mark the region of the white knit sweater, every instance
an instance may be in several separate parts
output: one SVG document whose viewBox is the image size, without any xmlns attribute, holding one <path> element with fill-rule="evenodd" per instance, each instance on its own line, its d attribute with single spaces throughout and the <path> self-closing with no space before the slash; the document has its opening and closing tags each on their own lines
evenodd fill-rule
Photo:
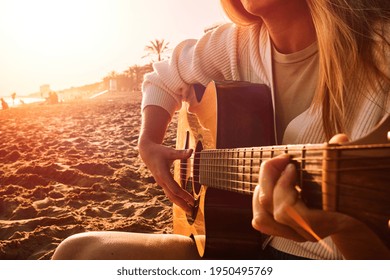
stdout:
<svg viewBox="0 0 390 280">
<path fill-rule="evenodd" d="M 171 60 L 154 64 L 154 72 L 146 75 L 143 87 L 143 95 L 142 108 L 151 105 L 161 106 L 172 115 L 180 108 L 183 100 L 191 99 L 189 89 L 191 84 L 199 83 L 206 85 L 212 80 L 238 80 L 269 85 L 275 101 L 275 90 L 273 80 L 272 55 L 272 45 L 267 31 L 263 26 L 240 27 L 230 24 L 226 24 L 206 34 L 199 40 L 188 40 L 181 43 L 175 48 Z M 347 103 L 347 122 L 345 128 L 345 132 L 352 141 L 367 135 L 373 128 L 390 110 L 389 87 L 381 94 L 374 95 L 368 92 L 360 95 L 351 94 Z M 284 134 L 283 144 L 314 143 L 322 143 L 326 141 L 325 135 L 322 127 L 321 112 L 313 110 L 311 107 L 292 120 L 288 125 Z M 300 256 L 315 259 L 341 259 L 342 255 L 338 251 L 330 238 L 324 240 L 328 247 L 313 242 L 298 243 L 274 236 L 269 245 L 281 251 Z M 386 66 L 390 65 L 388 58 Z"/>
</svg>

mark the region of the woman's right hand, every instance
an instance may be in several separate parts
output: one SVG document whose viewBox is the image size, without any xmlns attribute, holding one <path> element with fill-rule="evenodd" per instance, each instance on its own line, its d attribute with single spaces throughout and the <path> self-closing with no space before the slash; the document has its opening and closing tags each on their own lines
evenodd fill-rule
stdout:
<svg viewBox="0 0 390 280">
<path fill-rule="evenodd" d="M 149 106 L 144 109 L 143 114 L 141 131 L 138 146 L 140 156 L 151 172 L 157 183 L 159 185 L 163 188 L 164 192 L 169 199 L 188 213 L 191 213 L 194 205 L 194 199 L 192 195 L 178 185 L 178 184 L 174 179 L 171 172 L 171 168 L 173 161 L 187 159 L 191 156 L 193 150 L 177 150 L 173 148 L 165 146 L 161 144 L 165 134 L 165 132 L 170 120 L 169 114 L 162 108 L 154 106 Z"/>
</svg>

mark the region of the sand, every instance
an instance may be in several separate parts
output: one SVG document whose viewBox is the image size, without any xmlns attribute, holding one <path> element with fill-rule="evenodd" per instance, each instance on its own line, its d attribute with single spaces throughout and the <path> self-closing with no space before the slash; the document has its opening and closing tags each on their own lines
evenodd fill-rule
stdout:
<svg viewBox="0 0 390 280">
<path fill-rule="evenodd" d="M 140 126 L 140 92 L 131 93 L 108 93 L 93 99 L 89 99 L 53 105 L 32 105 L 0 111 L 0 259 L 23 260 L 50 259 L 55 249 L 62 240 L 73 234 L 88 231 L 112 230 L 155 233 L 170 233 L 172 229 L 172 215 L 171 204 L 155 181 L 139 157 L 136 145 Z M 174 122 L 168 130 L 166 144 L 174 146 L 176 132 Z"/>
</svg>

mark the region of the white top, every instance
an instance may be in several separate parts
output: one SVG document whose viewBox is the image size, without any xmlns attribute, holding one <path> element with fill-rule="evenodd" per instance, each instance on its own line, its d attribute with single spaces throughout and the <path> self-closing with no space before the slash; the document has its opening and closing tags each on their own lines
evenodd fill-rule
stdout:
<svg viewBox="0 0 390 280">
<path fill-rule="evenodd" d="M 289 144 L 285 141 L 282 141 L 285 130 L 288 124 L 297 116 L 309 108 L 314 96 L 318 79 L 318 72 L 319 62 L 317 44 L 316 42 L 310 46 L 298 52 L 290 54 L 284 54 L 280 53 L 273 47 L 273 67 L 274 79 L 275 101 L 276 126 L 279 138 L 277 142 Z"/>
</svg>

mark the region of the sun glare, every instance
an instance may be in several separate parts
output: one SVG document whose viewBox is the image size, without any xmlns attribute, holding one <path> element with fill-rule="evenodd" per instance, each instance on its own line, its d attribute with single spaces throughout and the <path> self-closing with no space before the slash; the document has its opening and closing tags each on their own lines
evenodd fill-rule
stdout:
<svg viewBox="0 0 390 280">
<path fill-rule="evenodd" d="M 36 0 L 34 1 L 22 1 L 23 5 L 18 1 L 7 1 L 6 8 L 6 17 L 2 19 L 3 25 L 7 27 L 5 31 L 15 47 L 24 49 L 34 52 L 44 52 L 47 56 L 56 55 L 62 49 L 72 47 L 69 44 L 75 41 L 82 43 L 91 36 L 91 33 L 98 31 L 96 25 L 96 20 L 90 17 L 103 16 L 98 10 L 88 15 L 88 10 L 100 8 L 98 5 L 88 6 L 89 1 L 64 1 Z"/>
<path fill-rule="evenodd" d="M 144 59 L 145 53 L 145 46 L 153 39 L 163 39 L 169 41 L 171 48 L 182 40 L 201 36 L 204 28 L 221 16 L 217 1 L 213 4 L 214 9 L 204 8 L 208 0 L 191 0 L 187 1 L 175 0 L 0 0 L 0 96 L 6 96 L 14 92 L 22 95 L 34 92 L 43 84 L 50 84 L 53 90 L 96 82 L 112 71 L 122 71 L 135 64 L 143 64 L 149 62 Z"/>
<path fill-rule="evenodd" d="M 0 0 L 0 59 L 2 63 L 0 70 L 0 77 L 10 77 L 5 82 L 10 84 L 12 77 L 16 81 L 24 76 L 23 83 L 35 83 L 35 89 L 39 89 L 39 85 L 49 83 L 54 87 L 62 82 L 63 86 L 73 86 L 66 79 L 72 80 L 75 84 L 88 82 L 86 70 L 80 70 L 88 66 L 99 71 L 98 61 L 104 61 L 110 48 L 107 38 L 118 35 L 110 30 L 115 21 L 111 19 L 110 8 L 110 1 L 74 0 L 61 1 L 41 0 L 12 0 L 6 1 Z M 12 90 L 26 94 L 33 92 L 16 89 L 23 88 L 23 84 Z M 3 89 L 0 95 L 8 94 Z"/>
</svg>

